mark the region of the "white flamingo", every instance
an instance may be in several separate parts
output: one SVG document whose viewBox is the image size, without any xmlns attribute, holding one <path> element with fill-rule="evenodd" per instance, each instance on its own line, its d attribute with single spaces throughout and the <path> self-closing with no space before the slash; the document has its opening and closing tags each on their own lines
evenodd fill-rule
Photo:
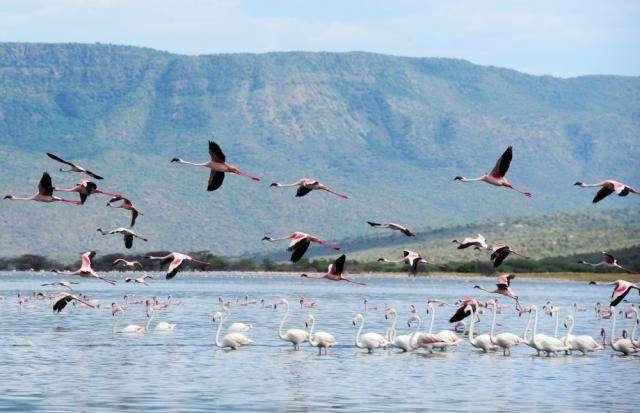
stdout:
<svg viewBox="0 0 640 413">
<path fill-rule="evenodd" d="M 38 184 L 38 191 L 36 194 L 29 197 L 18 197 L 14 195 L 7 195 L 3 197 L 6 199 L 16 201 L 33 201 L 49 203 L 52 202 L 64 202 L 76 205 L 81 205 L 81 202 L 58 197 L 53 195 L 54 189 L 50 175 L 46 172 L 44 172 Z"/>
<path fill-rule="evenodd" d="M 451 346 L 455 346 L 461 342 L 461 340 L 455 332 L 448 330 L 442 330 L 437 333 L 432 333 L 435 317 L 435 309 L 433 305 L 433 301 L 427 301 L 427 314 L 431 313 L 431 319 L 429 328 L 428 333 L 434 335 L 442 340 L 442 342 L 433 344 L 433 348 L 436 348 L 444 351 Z"/>
<path fill-rule="evenodd" d="M 81 166 L 65 160 L 51 153 L 47 153 L 48 157 L 56 161 L 70 166 L 70 169 L 66 170 L 60 168 L 59 171 L 62 172 L 75 172 L 84 173 L 91 177 L 95 179 L 101 180 L 104 178 L 100 176 Z"/>
<path fill-rule="evenodd" d="M 575 321 L 573 315 L 568 315 L 565 320 L 564 325 L 568 330 L 566 336 L 562 337 L 561 340 L 571 350 L 575 350 L 580 351 L 583 355 L 588 352 L 592 352 L 596 350 L 602 350 L 603 348 L 593 337 L 586 335 L 575 336 L 571 334 L 573 330 Z"/>
<path fill-rule="evenodd" d="M 286 309 L 278 329 L 278 337 L 282 340 L 287 341 L 293 344 L 294 350 L 300 350 L 300 344 L 309 341 L 309 334 L 307 331 L 300 329 L 289 329 L 283 332 L 283 328 L 284 324 L 288 318 L 290 308 L 288 300 L 281 298 L 275 305 L 284 305 Z"/>
<path fill-rule="evenodd" d="M 385 320 L 392 316 L 393 317 L 392 322 L 390 327 L 386 330 L 385 337 L 389 342 L 394 343 L 396 336 L 396 328 L 395 328 L 397 321 L 397 311 L 393 308 L 387 308 L 385 311 Z M 365 313 L 367 309 L 367 300 L 365 297 Z"/>
<path fill-rule="evenodd" d="M 122 329 L 122 333 L 130 335 L 140 335 L 148 331 L 152 319 L 153 311 L 151 307 L 151 300 L 147 299 L 146 302 L 147 309 L 146 314 L 148 318 L 146 325 L 131 324 L 126 326 Z M 116 322 L 113 327 L 114 332 L 115 332 L 117 321 L 117 316 L 116 318 Z M 112 313 L 115 316 L 118 312 Z"/>
<path fill-rule="evenodd" d="M 416 314 L 412 314 L 407 323 L 408 327 L 411 327 L 412 322 L 417 322 L 415 329 L 411 334 L 405 335 L 396 336 L 392 343 L 394 347 L 400 348 L 403 352 L 407 352 L 412 351 L 418 347 L 417 342 L 417 338 L 420 334 L 419 330 L 421 326 L 421 318 Z"/>
<path fill-rule="evenodd" d="M 611 317 L 612 322 L 611 325 L 609 339 L 609 344 L 612 349 L 623 354 L 623 355 L 627 356 L 632 354 L 638 352 L 638 347 L 634 345 L 633 340 L 636 333 L 638 321 L 638 312 L 634 307 L 634 317 L 632 330 L 631 334 L 631 338 L 622 338 L 615 340 L 613 338 L 615 333 L 616 319 L 616 314 L 615 309 L 611 307 L 612 316 Z"/>
<path fill-rule="evenodd" d="M 213 317 L 213 322 L 219 321 L 220 322 L 218 326 L 216 334 L 215 343 L 218 347 L 222 348 L 226 348 L 228 347 L 234 350 L 238 350 L 241 346 L 251 344 L 254 342 L 248 338 L 243 334 L 239 332 L 230 333 L 226 334 L 220 341 L 220 336 L 221 330 L 223 325 L 226 320 L 226 316 L 223 316 L 221 312 L 216 312 Z"/>
<path fill-rule="evenodd" d="M 503 349 L 503 356 L 511 355 L 511 347 L 524 343 L 524 339 L 520 337 L 515 334 L 506 332 L 494 335 L 496 320 L 497 308 L 497 301 L 496 299 L 491 307 L 493 315 L 492 316 L 492 323 L 490 333 L 490 340 L 492 344 L 494 344 Z"/>
<path fill-rule="evenodd" d="M 129 249 L 132 248 L 133 242 L 134 237 L 142 240 L 146 242 L 149 240 L 147 238 L 143 237 L 131 230 L 123 227 L 119 227 L 109 231 L 105 231 L 100 228 L 99 227 L 96 231 L 103 235 L 122 234 L 124 242 L 125 248 Z"/>
<path fill-rule="evenodd" d="M 348 199 L 348 195 L 341 194 L 334 191 L 326 185 L 321 183 L 316 180 L 307 178 L 303 178 L 291 184 L 272 183 L 269 187 L 276 187 L 280 188 L 298 186 L 296 193 L 296 197 L 302 197 L 306 195 L 310 192 L 314 190 L 323 190 L 330 193 L 335 195 L 343 199 Z"/>
<path fill-rule="evenodd" d="M 474 333 L 476 321 L 476 312 L 473 306 L 467 304 L 466 310 L 470 312 L 472 317 L 469 326 L 469 330 L 468 339 L 470 343 L 473 347 L 481 349 L 483 352 L 496 351 L 498 346 L 492 343 L 491 336 L 488 334 L 482 334 L 474 337 Z"/>
<path fill-rule="evenodd" d="M 305 324 L 309 330 L 309 337 L 308 341 L 310 345 L 318 348 L 318 355 L 321 355 L 322 349 L 325 348 L 325 355 L 328 354 L 328 348 L 329 348 L 337 344 L 337 342 L 334 337 L 334 336 L 329 333 L 322 331 L 314 332 L 315 324 L 315 319 L 312 315 L 308 315 L 306 319 Z"/>
<path fill-rule="evenodd" d="M 586 184 L 581 182 L 577 182 L 573 184 L 582 188 L 597 187 L 601 187 L 593 199 L 592 203 L 596 203 L 615 192 L 619 196 L 623 197 L 628 195 L 630 193 L 640 195 L 640 192 L 633 188 L 629 186 L 619 182 L 612 180 L 607 180 L 594 184 Z"/>
<path fill-rule="evenodd" d="M 356 347 L 361 348 L 366 348 L 368 353 L 373 353 L 376 348 L 385 348 L 389 346 L 389 341 L 381 335 L 376 333 L 371 332 L 363 334 L 361 334 L 364 324 L 365 320 L 363 314 L 356 314 L 352 321 L 353 325 L 356 326 L 359 322 L 359 327 L 357 331 L 355 339 L 355 343 Z"/>
</svg>

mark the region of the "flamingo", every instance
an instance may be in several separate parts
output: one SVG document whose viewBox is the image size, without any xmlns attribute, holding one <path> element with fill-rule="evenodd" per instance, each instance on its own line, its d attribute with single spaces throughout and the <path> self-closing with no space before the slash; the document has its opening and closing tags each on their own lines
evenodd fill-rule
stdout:
<svg viewBox="0 0 640 413">
<path fill-rule="evenodd" d="M 562 337 L 560 340 L 571 350 L 575 350 L 579 351 L 584 355 L 588 352 L 604 349 L 601 345 L 597 343 L 593 337 L 586 335 L 575 336 L 571 334 L 573 330 L 575 321 L 573 315 L 566 316 L 564 323 L 564 327 L 568 329 L 566 336 Z"/>
<path fill-rule="evenodd" d="M 400 225 L 401 224 L 389 223 L 378 223 L 367 221 L 370 226 L 377 228 L 388 228 L 394 230 L 400 231 L 401 232 L 407 236 L 411 237 L 415 237 L 417 235 L 416 234 L 404 226 Z"/>
<path fill-rule="evenodd" d="M 161 333 L 166 333 L 171 332 L 175 330 L 176 324 L 162 321 L 162 322 L 157 323 L 155 327 L 154 328 L 154 332 Z M 155 310 L 151 307 L 150 313 L 150 317 L 149 321 L 147 325 L 149 325 L 155 314 Z"/>
<path fill-rule="evenodd" d="M 68 303 L 74 300 L 82 303 L 90 308 L 94 308 L 94 306 L 80 298 L 76 296 L 65 292 L 54 295 L 53 312 L 55 313 L 59 313 L 66 307 Z"/>
<path fill-rule="evenodd" d="M 612 308 L 618 305 L 628 294 L 632 289 L 637 289 L 640 295 L 640 287 L 633 283 L 623 280 L 617 280 L 607 283 L 600 283 L 595 281 L 591 281 L 588 285 L 614 285 L 615 287 L 613 291 L 611 296 L 612 300 L 609 306 Z"/>
<path fill-rule="evenodd" d="M 407 326 L 411 327 L 412 322 L 417 322 L 415 329 L 411 334 L 405 335 L 395 336 L 393 342 L 392 340 L 392 345 L 399 348 L 404 352 L 412 351 L 418 347 L 417 342 L 417 338 L 420 334 L 421 318 L 416 314 L 411 313 L 411 316 L 407 322 Z"/>
<path fill-rule="evenodd" d="M 295 232 L 288 236 L 278 238 L 274 238 L 267 236 L 263 237 L 262 240 L 272 242 L 291 239 L 289 246 L 286 251 L 292 251 L 291 262 L 298 262 L 303 256 L 312 242 L 337 251 L 341 248 L 338 246 L 329 244 L 315 236 L 302 232 Z"/>
<path fill-rule="evenodd" d="M 296 197 L 302 197 L 306 195 L 313 190 L 323 190 L 332 194 L 338 196 L 343 199 L 348 199 L 348 195 L 341 194 L 334 191 L 326 185 L 321 183 L 316 180 L 307 178 L 303 178 L 291 184 L 272 183 L 269 187 L 276 187 L 280 188 L 298 186 L 296 193 Z"/>
<path fill-rule="evenodd" d="M 260 181 L 260 178 L 245 173 L 233 166 L 226 163 L 226 156 L 218 144 L 213 141 L 209 141 L 209 154 L 211 158 L 211 161 L 200 163 L 194 163 L 185 161 L 179 158 L 172 158 L 171 163 L 185 164 L 208 168 L 210 171 L 210 175 L 207 188 L 207 191 L 216 191 L 222 184 L 224 179 L 225 173 L 232 173 L 249 178 L 255 181 Z"/>
<path fill-rule="evenodd" d="M 392 322 L 390 327 L 386 331 L 384 337 L 391 343 L 395 342 L 396 334 L 396 328 L 395 328 L 397 321 L 397 311 L 393 308 L 387 308 L 385 311 L 385 320 L 389 319 L 389 317 L 393 316 Z M 365 303 L 365 313 L 366 311 L 366 302 Z M 365 300 L 366 301 L 366 297 Z"/>
<path fill-rule="evenodd" d="M 169 264 L 166 275 L 166 279 L 171 279 L 181 270 L 183 265 L 185 261 L 193 262 L 204 265 L 211 265 L 207 262 L 195 259 L 188 255 L 176 252 L 172 252 L 164 256 L 145 256 L 145 258 L 153 260 L 163 260 L 162 265 Z"/>
<path fill-rule="evenodd" d="M 365 297 L 363 300 L 364 307 L 364 311 L 365 313 L 369 311 L 376 311 L 378 310 L 378 306 L 377 305 L 373 306 L 374 305 L 369 305 L 369 300 Z"/>
<path fill-rule="evenodd" d="M 557 351 L 563 351 L 568 352 L 570 348 L 560 340 L 554 337 L 542 334 L 537 334 L 538 312 L 537 307 L 534 305 L 531 306 L 531 311 L 535 313 L 535 318 L 531 340 L 534 344 L 534 348 L 539 351 L 544 351 L 549 358 L 552 353 L 557 356 Z M 527 341 L 525 337 L 525 342 L 530 345 Z"/>
<path fill-rule="evenodd" d="M 575 302 L 573 306 L 575 312 L 586 312 L 587 310 L 587 308 L 583 306 L 578 306 L 577 302 L 576 304 Z"/>
<path fill-rule="evenodd" d="M 71 162 L 65 160 L 51 153 L 47 153 L 48 157 L 54 160 L 67 165 L 71 168 L 67 170 L 61 169 L 58 171 L 62 172 L 73 172 L 84 173 L 89 176 L 95 179 L 102 180 L 104 177 L 99 176 L 89 170 Z"/>
<path fill-rule="evenodd" d="M 124 243 L 126 248 L 129 249 L 132 247 L 134 237 L 138 238 L 146 242 L 149 240 L 143 237 L 132 231 L 126 228 L 119 227 L 109 231 L 105 231 L 100 228 L 96 229 L 98 233 L 99 231 L 102 235 L 121 234 L 123 235 Z"/>
<path fill-rule="evenodd" d="M 224 321 L 226 321 L 227 316 L 223 316 L 220 312 L 216 312 L 213 318 L 213 322 L 220 321 L 217 331 L 215 341 L 216 345 L 221 348 L 225 348 L 228 347 L 234 350 L 238 350 L 240 346 L 251 344 L 254 342 L 248 338 L 243 334 L 239 332 L 227 333 L 220 341 L 220 334 Z"/>
<path fill-rule="evenodd" d="M 83 179 L 78 182 L 75 187 L 66 189 L 58 188 L 54 188 L 54 191 L 61 192 L 77 192 L 79 195 L 81 204 L 84 204 L 86 200 L 90 195 L 95 194 L 100 194 L 107 195 L 113 197 L 118 197 L 122 195 L 99 190 L 96 183 Z"/>
<path fill-rule="evenodd" d="M 610 309 L 608 308 L 603 308 L 600 303 L 601 302 L 597 302 L 595 307 L 595 311 L 596 319 L 610 319 L 611 315 Z"/>
<path fill-rule="evenodd" d="M 486 292 L 494 294 L 500 294 L 511 298 L 515 300 L 517 308 L 519 308 L 519 298 L 513 291 L 510 287 L 511 280 L 515 278 L 515 274 L 503 274 L 498 276 L 498 281 L 496 284 L 497 288 L 491 291 L 487 289 L 480 285 L 475 285 L 474 288 L 479 289 Z"/>
<path fill-rule="evenodd" d="M 305 273 L 301 274 L 301 277 L 312 279 L 320 279 L 325 278 L 332 281 L 345 281 L 352 284 L 361 285 L 366 285 L 365 283 L 361 282 L 354 281 L 343 277 L 342 274 L 345 266 L 346 256 L 343 254 L 331 263 L 328 267 L 327 273 L 318 277 L 312 277 Z"/>
<path fill-rule="evenodd" d="M 464 297 L 459 303 L 456 312 L 449 318 L 449 323 L 455 323 L 461 321 L 465 318 L 472 314 L 465 307 L 470 306 L 474 309 L 478 322 L 480 321 L 478 312 L 480 307 L 485 307 L 486 309 L 487 304 L 483 303 L 472 297 Z"/>
<path fill-rule="evenodd" d="M 65 202 L 70 203 L 76 205 L 81 205 L 81 202 L 58 197 L 53 195 L 54 188 L 52 183 L 51 176 L 46 172 L 44 172 L 39 182 L 38 187 L 38 193 L 32 196 L 28 197 L 18 197 L 14 195 L 8 195 L 4 196 L 4 200 L 5 199 L 16 201 L 33 201 L 50 203 L 51 202 Z"/>
<path fill-rule="evenodd" d="M 238 333 L 242 333 L 250 331 L 253 327 L 253 325 L 240 322 L 233 322 L 227 329 L 227 334 Z M 226 305 L 228 306 L 223 306 L 222 313 L 227 319 L 231 312 L 230 306 Z"/>
<path fill-rule="evenodd" d="M 513 187 L 505 177 L 510 165 L 512 158 L 512 153 L 513 151 L 512 146 L 509 146 L 497 161 L 491 172 L 477 178 L 469 179 L 462 176 L 456 176 L 453 180 L 459 180 L 463 182 L 471 182 L 482 181 L 495 186 L 503 186 L 516 191 L 528 197 L 533 195 L 529 192 L 522 191 Z"/>
<path fill-rule="evenodd" d="M 306 308 L 314 308 L 315 306 L 315 301 L 305 302 L 305 300 L 304 296 L 301 296 L 299 300 L 300 307 L 301 309 Z"/>
<path fill-rule="evenodd" d="M 582 264 L 589 265 L 594 267 L 601 266 L 616 268 L 620 269 L 627 273 L 634 274 L 634 272 L 622 266 L 618 263 L 617 259 L 607 252 L 603 251 L 603 261 L 596 263 L 590 263 L 582 260 L 577 263 Z"/>
<path fill-rule="evenodd" d="M 119 264 L 124 264 L 127 268 L 131 269 L 135 269 L 136 265 L 140 267 L 140 269 L 144 269 L 143 268 L 142 264 L 138 261 L 128 261 L 122 258 L 117 258 L 119 259 L 115 259 L 112 263 L 112 266 L 115 266 Z"/>
<path fill-rule="evenodd" d="M 455 346 L 461 342 L 461 339 L 453 331 L 447 330 L 442 330 L 437 333 L 432 333 L 434 323 L 435 319 L 435 308 L 432 303 L 437 301 L 430 300 L 426 302 L 427 314 L 431 313 L 431 319 L 429 328 L 428 333 L 433 334 L 438 338 L 442 340 L 442 342 L 433 344 L 433 347 L 444 351 L 450 346 Z"/>
<path fill-rule="evenodd" d="M 75 275 L 80 276 L 86 278 L 92 278 L 99 279 L 110 284 L 114 285 L 118 282 L 114 280 L 107 279 L 96 274 L 92 268 L 92 261 L 96 254 L 95 250 L 83 253 L 81 259 L 81 266 L 78 270 L 71 272 L 67 272 L 54 269 L 53 272 L 58 274 L 65 275 Z"/>
<path fill-rule="evenodd" d="M 518 252 L 512 249 L 507 245 L 503 243 L 496 243 L 488 248 L 488 251 L 491 252 L 490 259 L 493 263 L 494 268 L 499 267 L 504 260 L 512 253 L 519 256 L 524 259 L 529 259 L 531 258 Z"/>
<path fill-rule="evenodd" d="M 467 237 L 462 240 L 463 241 L 455 240 L 451 242 L 459 244 L 458 249 L 465 249 L 469 247 L 473 247 L 479 250 L 484 250 L 488 249 L 485 237 L 481 234 L 478 234 L 476 238 Z"/>
<path fill-rule="evenodd" d="M 475 308 L 472 305 L 468 304 L 465 306 L 465 310 L 471 313 L 471 321 L 470 321 L 468 338 L 469 342 L 473 347 L 481 349 L 482 351 L 486 353 L 490 351 L 497 351 L 497 346 L 491 341 L 491 335 L 487 334 L 477 335 L 479 336 L 474 337 L 474 333 L 476 321 L 475 322 L 477 305 Z"/>
<path fill-rule="evenodd" d="M 124 280 L 126 283 L 133 282 L 137 284 L 144 284 L 142 285 L 148 286 L 147 282 L 144 280 L 148 279 L 152 279 L 154 278 L 150 275 L 146 274 L 136 278 L 127 277 L 126 276 Z"/>
<path fill-rule="evenodd" d="M 314 333 L 315 323 L 315 319 L 312 315 L 308 315 L 305 321 L 305 325 L 309 330 L 309 337 L 308 341 L 310 345 L 318 348 L 318 355 L 321 355 L 322 349 L 325 348 L 325 355 L 329 354 L 327 349 L 337 344 L 337 342 L 334 337 L 334 336 L 329 333 L 323 331 L 319 331 Z"/>
<path fill-rule="evenodd" d="M 57 281 L 55 282 L 41 284 L 41 286 L 58 286 L 66 288 L 70 290 L 74 289 L 70 286 L 79 284 L 78 282 L 70 281 Z"/>
<path fill-rule="evenodd" d="M 410 274 L 415 275 L 417 274 L 417 270 L 420 263 L 435 266 L 441 270 L 446 270 L 446 266 L 438 264 L 435 264 L 428 260 L 424 258 L 418 253 L 413 251 L 407 250 L 403 250 L 403 258 L 396 260 L 389 260 L 385 258 L 378 258 L 378 262 L 395 263 L 405 263 L 410 265 Z"/>
<path fill-rule="evenodd" d="M 361 348 L 366 348 L 368 353 L 373 353 L 375 348 L 385 348 L 389 346 L 389 341 L 384 337 L 379 334 L 371 332 L 367 333 L 361 335 L 365 320 L 362 314 L 356 314 L 352 321 L 352 322 L 355 327 L 359 322 L 359 327 L 357 331 L 355 339 L 355 343 L 356 347 Z"/>
<path fill-rule="evenodd" d="M 492 306 L 492 324 L 490 332 L 490 340 L 491 344 L 494 344 L 503 349 L 503 355 L 506 356 L 508 355 L 511 356 L 511 347 L 521 344 L 525 342 L 525 340 L 515 334 L 506 332 L 498 334 L 494 336 L 494 333 L 496 321 L 496 315 L 497 313 L 496 308 L 497 300 L 495 300 Z"/>
<path fill-rule="evenodd" d="M 264 299 L 262 299 L 260 300 L 261 306 L 261 308 L 266 309 L 274 309 L 276 308 L 276 304 L 267 304 Z"/>
<path fill-rule="evenodd" d="M 619 182 L 611 180 L 607 180 L 594 184 L 586 184 L 582 182 L 577 182 L 573 185 L 583 188 L 594 187 L 601 187 L 593 199 L 592 203 L 597 203 L 611 194 L 615 192 L 618 196 L 623 197 L 627 196 L 630 193 L 640 195 L 640 192 L 633 188 L 629 186 Z"/>
<path fill-rule="evenodd" d="M 152 303 L 148 298 L 146 301 L 147 311 L 146 309 L 147 322 L 145 325 L 131 324 L 127 325 L 122 329 L 122 333 L 127 334 L 141 335 L 149 330 L 149 326 L 152 320 L 153 310 L 151 307 Z M 117 321 L 116 317 L 116 323 L 113 327 L 114 332 L 115 332 Z"/>
<path fill-rule="evenodd" d="M 137 217 L 140 215 L 145 215 L 137 209 L 130 200 L 120 195 L 119 195 L 109 199 L 111 200 L 107 203 L 107 207 L 120 208 L 131 212 L 131 220 L 130 227 L 134 227 Z M 119 205 L 111 205 L 115 202 L 121 201 L 123 202 Z"/>
<path fill-rule="evenodd" d="M 309 334 L 307 331 L 299 329 L 289 329 L 283 333 L 283 327 L 289 315 L 289 304 L 286 299 L 282 298 L 275 305 L 284 305 L 286 309 L 278 329 L 278 337 L 282 340 L 287 341 L 292 343 L 294 350 L 300 350 L 300 344 L 309 341 Z"/>
<path fill-rule="evenodd" d="M 610 331 L 609 344 L 612 349 L 621 353 L 626 356 L 638 352 L 638 347 L 634 345 L 633 341 L 636 331 L 638 323 L 638 312 L 634 309 L 635 316 L 633 322 L 633 326 L 631 334 L 631 338 L 624 338 L 613 340 L 613 337 L 615 333 L 616 317 L 615 309 L 612 305 L 610 309 L 612 313 L 612 322 Z"/>
</svg>

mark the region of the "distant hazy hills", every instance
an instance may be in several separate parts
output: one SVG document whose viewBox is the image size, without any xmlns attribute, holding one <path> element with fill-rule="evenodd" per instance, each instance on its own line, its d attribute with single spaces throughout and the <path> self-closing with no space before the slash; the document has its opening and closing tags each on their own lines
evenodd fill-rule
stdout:
<svg viewBox="0 0 640 413">
<path fill-rule="evenodd" d="M 372 233 L 364 221 L 397 221 L 414 228 L 443 227 L 486 219 L 498 221 L 514 216 L 573 210 L 606 211 L 613 206 L 640 206 L 640 197 L 612 198 L 592 207 L 593 192 L 571 186 L 578 179 L 586 181 L 614 178 L 640 186 L 640 77 L 591 76 L 568 79 L 532 76 L 505 69 L 479 66 L 461 60 L 407 58 L 361 53 L 288 53 L 182 56 L 147 49 L 104 45 L 59 45 L 0 43 L 0 192 L 31 195 L 43 170 L 51 172 L 56 186 L 71 186 L 80 176 L 56 172 L 59 166 L 44 156 L 47 151 L 80 161 L 106 178 L 100 186 L 129 195 L 144 213 L 135 228 L 151 241 L 136 244 L 137 250 L 207 250 L 229 256 L 275 251 L 277 247 L 260 244 L 260 237 L 304 230 L 328 239 L 344 239 Z M 94 229 L 127 225 L 127 213 L 105 208 L 107 198 L 94 196 L 82 207 L 3 201 L 0 205 L 0 249 L 5 257 L 30 252 L 66 256 L 91 248 L 107 253 L 124 250 L 121 238 L 97 236 Z M 207 171 L 168 163 L 173 156 L 201 162 L 208 159 L 206 141 L 214 135 L 230 162 L 265 179 L 260 184 L 231 175 L 216 193 L 206 193 Z M 509 143 L 515 147 L 509 179 L 534 193 L 533 200 L 504 189 L 452 181 L 454 175 L 474 176 L 486 172 Z M 267 187 L 271 181 L 293 181 L 302 177 L 314 177 L 350 195 L 348 202 L 319 192 L 297 200 L 292 192 Z"/>
</svg>

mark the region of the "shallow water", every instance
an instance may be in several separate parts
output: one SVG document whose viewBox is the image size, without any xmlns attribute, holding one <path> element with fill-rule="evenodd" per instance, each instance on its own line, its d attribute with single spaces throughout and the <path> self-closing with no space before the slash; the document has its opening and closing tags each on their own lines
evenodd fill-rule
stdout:
<svg viewBox="0 0 640 413">
<path fill-rule="evenodd" d="M 424 300 L 435 297 L 451 302 L 479 291 L 471 289 L 478 280 L 389 277 L 362 277 L 367 287 L 287 276 L 227 274 L 182 274 L 172 280 L 150 280 L 150 287 L 120 283 L 114 287 L 98 281 L 81 281 L 78 290 L 102 301 L 102 309 L 66 308 L 61 315 L 54 315 L 47 300 L 19 308 L 15 293 L 29 294 L 37 289 L 49 294 L 60 290 L 38 285 L 59 279 L 49 274 L 0 273 L 0 324 L 4 330 L 0 341 L 3 375 L 0 391 L 0 411 L 313 411 L 531 411 L 636 411 L 640 397 L 640 357 L 615 357 L 609 349 L 587 356 L 536 357 L 532 349 L 523 345 L 513 349 L 513 357 L 479 353 L 465 341 L 456 348 L 431 355 L 420 352 L 401 354 L 391 351 L 378 351 L 371 355 L 353 346 L 355 331 L 351 318 L 363 309 L 362 300 L 365 295 L 378 311 L 367 312 L 365 330 L 383 334 L 390 323 L 384 319 L 384 305 L 395 307 L 399 311 L 398 334 L 409 333 L 406 323 L 410 303 L 419 306 L 424 325 Z M 285 328 L 303 328 L 306 313 L 316 316 L 316 329 L 331 332 L 340 343 L 325 356 L 317 356 L 316 349 L 303 345 L 302 351 L 293 352 L 290 344 L 280 341 L 275 333 L 283 311 L 250 306 L 233 305 L 229 322 L 240 321 L 255 324 L 249 336 L 257 343 L 234 351 L 217 349 L 214 344 L 216 324 L 211 321 L 220 295 L 242 301 L 245 295 L 272 303 L 284 296 L 292 303 L 290 318 Z M 609 289 L 575 282 L 515 280 L 512 285 L 525 305 L 535 304 L 540 308 L 549 299 L 571 314 L 574 301 L 590 310 L 577 313 L 575 333 L 599 337 L 600 327 L 609 327 L 609 320 L 595 320 L 592 308 L 596 301 L 608 302 Z M 112 333 L 113 318 L 107 307 L 114 300 L 121 302 L 123 293 L 166 298 L 169 293 L 184 303 L 157 315 L 150 327 L 158 321 L 177 323 L 175 332 L 167 334 L 150 333 L 135 338 Z M 499 315 L 500 330 L 521 334 L 525 321 L 511 307 Z M 131 323 L 146 324 L 144 305 L 133 306 L 119 321 L 119 328 Z M 450 308 L 437 308 L 435 331 L 449 327 Z M 316 308 L 301 310 L 297 302 L 301 294 L 316 302 Z M 540 316 L 539 332 L 552 333 L 552 318 Z M 486 333 L 491 321 L 485 313 L 477 329 Z M 631 324 L 629 320 L 618 320 L 617 335 Z M 482 282 L 491 287 L 491 278 Z M 503 305 L 510 300 L 501 296 Z"/>
</svg>

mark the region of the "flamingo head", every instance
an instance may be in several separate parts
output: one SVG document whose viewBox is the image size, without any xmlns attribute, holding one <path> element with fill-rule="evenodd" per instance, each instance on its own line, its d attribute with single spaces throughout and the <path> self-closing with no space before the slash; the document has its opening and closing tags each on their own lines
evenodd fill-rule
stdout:
<svg viewBox="0 0 640 413">
<path fill-rule="evenodd" d="M 312 324 L 314 321 L 314 317 L 312 315 L 308 315 L 306 319 L 305 320 L 305 326 L 308 328 L 310 324 Z"/>
<path fill-rule="evenodd" d="M 12 199 L 15 197 L 12 195 L 5 195 L 3 199 Z"/>
<path fill-rule="evenodd" d="M 280 185 L 277 183 L 272 183 L 271 182 L 270 187 L 277 187 Z"/>
<path fill-rule="evenodd" d="M 578 181 L 573 184 L 576 186 L 580 186 L 584 185 L 582 182 Z"/>
<path fill-rule="evenodd" d="M 174 162 L 181 163 L 182 161 L 182 159 L 178 158 L 174 158 L 169 162 L 172 163 L 176 163 Z"/>
<path fill-rule="evenodd" d="M 307 278 L 310 276 L 308 274 L 304 273 L 303 273 L 299 276 Z"/>
<path fill-rule="evenodd" d="M 457 176 L 454 178 L 454 182 L 456 180 L 461 180 L 464 178 L 461 176 Z"/>
<path fill-rule="evenodd" d="M 216 321 L 221 319 L 222 318 L 222 314 L 219 312 L 217 312 L 213 315 L 212 320 L 213 322 L 217 322 Z"/>
<path fill-rule="evenodd" d="M 266 236 L 261 239 L 264 241 L 269 241 L 273 238 Z"/>
</svg>

